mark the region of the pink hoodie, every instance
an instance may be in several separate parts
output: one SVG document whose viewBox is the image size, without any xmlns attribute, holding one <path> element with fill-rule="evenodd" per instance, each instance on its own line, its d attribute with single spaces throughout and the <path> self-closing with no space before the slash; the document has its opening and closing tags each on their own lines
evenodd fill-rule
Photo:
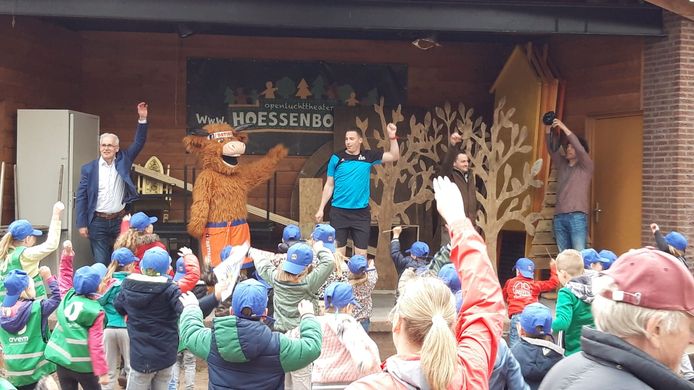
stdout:
<svg viewBox="0 0 694 390">
<path fill-rule="evenodd" d="M 104 314 L 103 310 L 97 317 L 95 321 L 88 331 L 88 346 L 92 363 L 93 371 L 96 376 L 101 376 L 108 373 L 108 365 L 106 361 L 103 343 Z M 67 255 L 64 250 L 61 255 L 60 270 L 60 277 L 59 284 L 61 299 L 73 286 L 73 261 L 74 255 Z"/>
</svg>

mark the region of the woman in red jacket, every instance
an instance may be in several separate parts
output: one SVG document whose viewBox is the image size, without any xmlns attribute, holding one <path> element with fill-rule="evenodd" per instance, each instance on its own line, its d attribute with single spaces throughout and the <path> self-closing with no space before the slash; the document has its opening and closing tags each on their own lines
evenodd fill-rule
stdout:
<svg viewBox="0 0 694 390">
<path fill-rule="evenodd" d="M 484 242 L 464 213 L 463 200 L 457 187 L 447 178 L 434 179 L 435 196 L 439 212 L 446 221 L 451 233 L 451 260 L 457 269 L 465 299 L 458 315 L 454 333 L 453 328 L 456 317 L 454 296 L 443 282 L 434 278 L 416 278 L 405 286 L 397 303 L 392 312 L 392 332 L 397 354 L 387 359 L 383 366 L 383 373 L 373 374 L 353 383 L 347 389 L 388 389 L 429 388 L 437 390 L 446 389 L 487 389 L 502 329 L 504 310 L 501 288 L 488 256 Z"/>
</svg>

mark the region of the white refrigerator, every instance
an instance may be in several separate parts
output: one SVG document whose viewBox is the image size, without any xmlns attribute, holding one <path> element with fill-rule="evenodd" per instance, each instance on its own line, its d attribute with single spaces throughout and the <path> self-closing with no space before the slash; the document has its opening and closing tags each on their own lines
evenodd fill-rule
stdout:
<svg viewBox="0 0 694 390">
<path fill-rule="evenodd" d="M 53 204 L 60 199 L 66 207 L 62 217 L 62 229 L 60 245 L 57 251 L 41 263 L 49 266 L 55 275 L 58 271 L 58 263 L 63 240 L 71 239 L 75 252 L 74 268 L 93 263 L 89 241 L 81 237 L 76 226 L 75 197 L 79 183 L 81 166 L 98 157 L 99 116 L 69 110 L 55 109 L 23 109 L 17 111 L 17 191 L 16 198 L 17 214 L 19 219 L 26 219 L 34 225 L 49 226 Z"/>
</svg>

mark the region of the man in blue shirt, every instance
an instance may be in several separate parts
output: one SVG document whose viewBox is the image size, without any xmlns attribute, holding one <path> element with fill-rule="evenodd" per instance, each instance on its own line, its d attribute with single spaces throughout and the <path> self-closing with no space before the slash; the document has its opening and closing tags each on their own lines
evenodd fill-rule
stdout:
<svg viewBox="0 0 694 390">
<path fill-rule="evenodd" d="M 327 179 L 324 187 L 320 206 L 315 216 L 317 224 L 323 220 L 324 207 L 332 196 L 330 216 L 330 224 L 336 231 L 335 240 L 339 250 L 344 256 L 347 239 L 350 235 L 355 245 L 355 254 L 366 256 L 368 247 L 371 218 L 369 205 L 370 193 L 370 179 L 371 167 L 382 162 L 396 162 L 400 156 L 396 133 L 398 128 L 392 123 L 388 123 L 387 132 L 390 142 L 390 148 L 388 152 L 372 150 L 362 150 L 363 136 L 359 129 L 350 129 L 345 134 L 345 150 L 333 154 L 328 164 Z"/>
</svg>

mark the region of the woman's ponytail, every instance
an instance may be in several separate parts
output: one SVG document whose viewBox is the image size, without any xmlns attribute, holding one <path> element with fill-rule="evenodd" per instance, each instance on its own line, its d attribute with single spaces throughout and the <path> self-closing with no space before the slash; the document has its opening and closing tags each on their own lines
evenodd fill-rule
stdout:
<svg viewBox="0 0 694 390">
<path fill-rule="evenodd" d="M 454 298 L 449 289 L 443 282 L 436 278 L 430 277 L 413 277 L 400 291 L 400 297 L 395 309 L 398 315 L 404 322 L 404 331 L 406 336 L 413 344 L 421 346 L 421 367 L 427 381 L 432 389 L 439 390 L 447 388 L 452 382 L 458 370 L 457 344 L 452 328 L 456 319 L 456 314 Z"/>
<path fill-rule="evenodd" d="M 456 372 L 457 360 L 457 349 L 455 337 L 448 322 L 439 314 L 435 314 L 432 318 L 431 326 L 424 339 L 421 351 L 421 365 L 425 376 L 432 389 L 444 389 L 451 383 Z"/>
</svg>

